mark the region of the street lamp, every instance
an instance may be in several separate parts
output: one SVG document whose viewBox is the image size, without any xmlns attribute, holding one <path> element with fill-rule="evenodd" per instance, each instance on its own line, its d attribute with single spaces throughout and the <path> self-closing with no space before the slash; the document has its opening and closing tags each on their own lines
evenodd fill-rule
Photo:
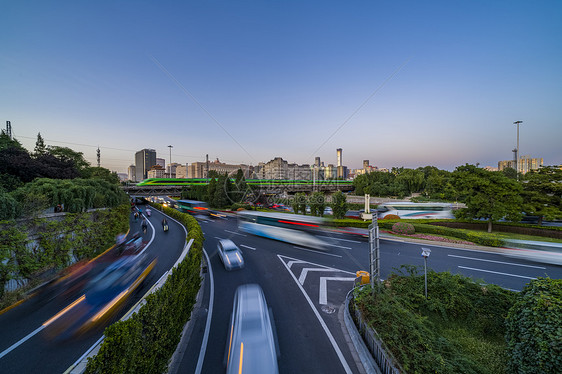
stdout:
<svg viewBox="0 0 562 374">
<path fill-rule="evenodd" d="M 425 283 L 425 297 L 427 300 L 427 259 L 429 256 L 431 252 L 431 249 L 422 247 L 422 255 L 424 258 L 424 265 Z"/>
<path fill-rule="evenodd" d="M 517 137 L 516 156 L 516 162 L 515 166 L 517 174 L 518 176 L 519 172 L 519 125 L 523 123 L 523 121 L 516 121 L 513 123 L 517 125 Z"/>
<path fill-rule="evenodd" d="M 171 154 L 173 146 L 172 145 L 168 145 L 168 146 L 170 149 L 170 158 L 169 173 L 169 177 L 172 178 L 172 171 L 171 166 L 172 168 L 171 164 L 172 164 Z"/>
</svg>

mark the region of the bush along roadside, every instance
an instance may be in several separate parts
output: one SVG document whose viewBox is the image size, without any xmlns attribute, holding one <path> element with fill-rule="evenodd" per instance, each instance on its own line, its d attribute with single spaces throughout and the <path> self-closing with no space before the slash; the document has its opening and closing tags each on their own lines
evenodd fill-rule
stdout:
<svg viewBox="0 0 562 374">
<path fill-rule="evenodd" d="M 507 356 L 503 336 L 505 332 L 504 321 L 509 309 L 514 303 L 517 296 L 515 292 L 505 290 L 495 285 L 482 285 L 466 277 L 449 273 L 437 273 L 432 271 L 428 273 L 428 299 L 424 297 L 424 275 L 417 275 L 418 269 L 412 266 L 403 266 L 400 274 L 392 273 L 381 288 L 372 292 L 369 286 L 355 290 L 355 307 L 359 309 L 369 325 L 374 329 L 407 373 L 506 373 Z"/>
<path fill-rule="evenodd" d="M 105 331 L 105 339 L 100 348 L 99 353 L 88 361 L 86 373 L 160 373 L 165 372 L 169 361 L 180 340 L 183 327 L 190 317 L 200 286 L 200 269 L 202 256 L 203 234 L 198 223 L 191 215 L 179 212 L 170 208 L 163 207 L 163 212 L 183 224 L 188 231 L 187 240 L 194 239 L 193 243 L 188 255 L 174 270 L 163 286 L 158 290 L 146 298 L 146 303 L 139 311 L 126 321 L 120 321 L 108 327 Z M 150 204 L 161 211 L 161 206 L 157 204 Z"/>
<path fill-rule="evenodd" d="M 520 294 L 515 304 L 510 310 L 506 321 L 507 329 L 505 338 L 507 343 L 509 360 L 507 367 L 507 373 L 543 373 L 548 374 L 560 373 L 562 366 L 562 279 L 538 278 L 527 285 Z"/>
</svg>

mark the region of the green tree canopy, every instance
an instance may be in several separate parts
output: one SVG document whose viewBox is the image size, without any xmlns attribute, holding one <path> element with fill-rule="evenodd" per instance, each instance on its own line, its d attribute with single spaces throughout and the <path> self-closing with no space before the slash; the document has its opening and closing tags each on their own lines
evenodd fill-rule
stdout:
<svg viewBox="0 0 562 374">
<path fill-rule="evenodd" d="M 478 168 L 473 165 L 466 164 L 465 166 L 459 166 L 452 174 L 452 183 L 467 207 L 457 211 L 456 215 L 460 218 L 477 219 L 484 219 L 488 221 L 488 232 L 492 231 L 492 222 L 505 218 L 511 221 L 519 221 L 521 218 L 522 206 L 523 200 L 521 196 L 522 188 L 518 182 L 506 177 L 502 172 L 493 172 Z"/>
<path fill-rule="evenodd" d="M 38 133 L 37 138 L 37 139 L 34 151 L 34 156 L 36 157 L 41 156 L 47 153 L 47 149 L 43 139 L 40 133 Z"/>
<path fill-rule="evenodd" d="M 344 218 L 346 213 L 348 209 L 347 199 L 345 194 L 340 191 L 338 191 L 332 195 L 332 199 L 331 206 L 333 211 L 333 215 L 335 219 L 340 219 Z"/>
<path fill-rule="evenodd" d="M 119 178 L 116 172 L 113 172 L 108 169 L 101 167 L 90 167 L 88 166 L 83 169 L 81 173 L 81 177 L 88 179 L 92 178 L 104 180 L 112 184 L 119 184 L 120 182 Z"/>
<path fill-rule="evenodd" d="M 523 185 L 524 209 L 526 213 L 539 216 L 539 224 L 541 224 L 544 216 L 547 220 L 562 219 L 562 171 L 559 167 L 551 166 L 547 166 L 539 169 L 531 171 L 523 176 Z"/>
<path fill-rule="evenodd" d="M 62 161 L 71 161 L 76 169 L 80 171 L 89 166 L 91 164 L 85 160 L 82 152 L 78 152 L 66 147 L 52 146 L 48 146 L 48 152 L 52 155 L 58 159 Z"/>
</svg>

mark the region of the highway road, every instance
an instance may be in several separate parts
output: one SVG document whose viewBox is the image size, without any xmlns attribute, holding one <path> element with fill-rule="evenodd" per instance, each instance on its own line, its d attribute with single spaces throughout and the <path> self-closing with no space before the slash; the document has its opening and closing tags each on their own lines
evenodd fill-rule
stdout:
<svg viewBox="0 0 562 374">
<path fill-rule="evenodd" d="M 0 315 L 0 373 L 62 373 L 80 357 L 102 334 L 101 329 L 72 340 L 59 342 L 51 340 L 42 328 L 42 324 L 70 304 L 74 300 L 62 300 L 55 298 L 51 300 L 45 295 L 40 294 L 22 304 Z M 185 243 L 185 230 L 177 223 L 169 219 L 170 229 L 169 233 L 163 233 L 161 225 L 161 214 L 153 209 L 153 214 L 150 220 L 153 226 L 149 226 L 148 232 L 143 236 L 143 241 L 150 242 L 146 250 L 149 257 L 157 257 L 158 261 L 154 269 L 143 283 L 129 299 L 122 310 L 113 320 L 117 320 L 124 313 L 159 279 L 162 274 L 171 268 L 183 250 Z M 140 221 L 131 220 L 131 232 L 141 231 Z M 157 234 L 150 243 L 155 229 Z"/>
<path fill-rule="evenodd" d="M 317 234 L 330 243 L 330 250 L 322 252 L 250 235 L 238 231 L 236 217 L 223 220 L 200 221 L 206 239 L 204 245 L 210 261 L 203 285 L 202 304 L 194 312 L 186 341 L 171 372 L 206 373 L 224 372 L 223 362 L 234 293 L 238 285 L 257 282 L 263 288 L 268 305 L 272 308 L 280 349 L 279 369 L 281 373 L 305 372 L 314 373 L 364 373 L 343 325 L 343 303 L 346 293 L 352 288 L 356 270 L 368 270 L 368 242 L 334 234 Z M 39 372 L 46 373 L 62 373 L 88 349 L 101 335 L 100 331 L 69 342 L 56 343 L 46 338 L 40 328 L 42 324 L 71 302 L 35 297 L 0 316 L 0 366 L 5 373 Z M 496 253 L 410 243 L 397 239 L 381 239 L 381 268 L 383 279 L 402 264 L 423 265 L 421 246 L 432 249 L 428 264 L 431 269 L 463 274 L 513 290 L 521 290 L 529 280 L 539 276 L 562 277 L 562 267 L 506 258 Z M 175 262 L 185 243 L 184 230 L 170 219 L 171 231 L 166 234 L 161 232 L 160 213 L 153 210 L 152 222 L 157 232 L 147 251 L 159 259 L 156 268 L 123 310 L 127 310 Z M 242 249 L 246 264 L 245 269 L 226 272 L 218 256 L 216 247 L 217 239 L 230 238 Z M 132 231 L 140 229 L 140 222 L 132 222 Z M 151 228 L 144 238 L 149 241 L 153 233 Z"/>
<path fill-rule="evenodd" d="M 368 242 L 337 235 L 318 234 L 331 243 L 330 250 L 325 252 L 296 247 L 292 245 L 239 232 L 235 217 L 225 220 L 207 221 L 201 223 L 206 239 L 204 247 L 210 259 L 210 269 L 206 276 L 202 309 L 195 311 L 188 345 L 183 348 L 181 359 L 176 372 L 221 372 L 234 293 L 239 284 L 258 283 L 263 288 L 268 304 L 272 308 L 278 335 L 281 354 L 279 368 L 281 373 L 305 372 L 309 373 L 344 372 L 361 373 L 363 369 L 356 361 L 356 355 L 349 343 L 342 320 L 342 307 L 346 293 L 352 288 L 356 270 L 368 270 Z M 437 271 L 449 271 L 470 276 L 482 282 L 493 283 L 512 290 L 521 290 L 529 280 L 541 276 L 562 277 L 562 267 L 506 258 L 496 253 L 490 252 L 410 243 L 397 239 L 381 239 L 381 270 L 383 279 L 402 264 L 423 266 L 422 247 L 432 249 L 427 266 Z M 219 238 L 230 238 L 243 250 L 246 268 L 227 273 L 218 257 L 216 243 Z M 211 320 L 208 335 L 204 336 L 208 314 Z M 214 293 L 211 297 L 211 281 Z"/>
</svg>

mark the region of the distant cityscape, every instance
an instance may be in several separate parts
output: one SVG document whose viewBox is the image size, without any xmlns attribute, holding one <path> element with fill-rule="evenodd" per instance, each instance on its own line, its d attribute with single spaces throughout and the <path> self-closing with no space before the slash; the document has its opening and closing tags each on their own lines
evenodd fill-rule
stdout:
<svg viewBox="0 0 562 374">
<path fill-rule="evenodd" d="M 353 179 L 357 176 L 376 171 L 389 173 L 389 169 L 371 165 L 369 160 L 363 160 L 363 167 L 359 169 L 349 169 L 343 163 L 343 149 L 339 147 L 336 151 L 336 163 L 326 163 L 316 156 L 313 164 L 304 164 L 290 163 L 281 157 L 276 157 L 267 162 L 260 162 L 255 166 L 244 164 L 229 164 L 222 162 L 217 158 L 210 162 L 208 154 L 205 161 L 183 164 L 172 162 L 166 163 L 165 158 L 158 157 L 155 149 L 143 149 L 135 153 L 135 163 L 128 166 L 128 173 L 119 173 L 120 180 L 138 182 L 148 178 L 207 178 L 209 172 L 212 171 L 220 173 L 235 174 L 239 169 L 243 171 L 245 178 L 258 179 L 328 180 L 333 179 Z M 529 154 L 519 157 L 519 163 L 516 159 L 499 161 L 497 167 L 487 166 L 483 168 L 490 171 L 501 171 L 507 168 L 512 168 L 523 174 L 538 169 L 543 166 L 543 158 L 532 158 Z"/>
</svg>

